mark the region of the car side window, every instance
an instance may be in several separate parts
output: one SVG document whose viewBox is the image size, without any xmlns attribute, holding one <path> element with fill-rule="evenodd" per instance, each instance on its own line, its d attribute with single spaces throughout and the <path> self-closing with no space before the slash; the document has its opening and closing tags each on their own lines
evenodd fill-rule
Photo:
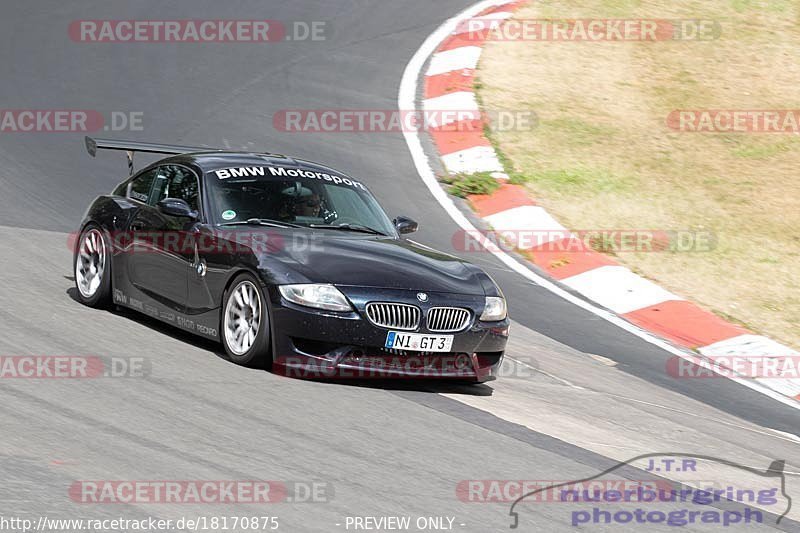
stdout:
<svg viewBox="0 0 800 533">
<path fill-rule="evenodd" d="M 111 194 L 115 196 L 127 196 L 127 192 L 129 183 L 126 181 L 115 187 Z"/>
<path fill-rule="evenodd" d="M 162 199 L 169 197 L 170 167 L 168 166 L 161 166 L 154 169 L 153 185 L 149 199 L 148 204 L 155 207 Z"/>
<path fill-rule="evenodd" d="M 166 198 L 173 198 L 182 199 L 187 202 L 191 209 L 198 210 L 199 206 L 199 185 L 196 175 L 188 168 L 178 165 L 164 165 L 156 168 L 154 183 L 150 197 L 150 204 L 155 205 L 162 200 Z"/>
<path fill-rule="evenodd" d="M 127 195 L 129 198 L 137 200 L 141 202 L 147 203 L 149 198 L 155 174 L 155 170 L 151 170 L 142 174 L 129 183 Z"/>
</svg>

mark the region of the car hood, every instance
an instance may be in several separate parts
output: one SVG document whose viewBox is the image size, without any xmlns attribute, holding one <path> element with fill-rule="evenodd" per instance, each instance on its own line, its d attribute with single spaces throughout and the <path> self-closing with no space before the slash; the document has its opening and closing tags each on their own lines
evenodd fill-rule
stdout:
<svg viewBox="0 0 800 533">
<path fill-rule="evenodd" d="M 286 232 L 282 239 L 272 240 L 280 244 L 258 252 L 259 263 L 268 280 L 278 283 L 328 283 L 336 285 L 386 288 L 477 295 L 484 295 L 487 276 L 478 268 L 455 257 L 432 249 L 409 240 L 357 235 L 338 236 L 329 231 L 306 232 Z"/>
</svg>

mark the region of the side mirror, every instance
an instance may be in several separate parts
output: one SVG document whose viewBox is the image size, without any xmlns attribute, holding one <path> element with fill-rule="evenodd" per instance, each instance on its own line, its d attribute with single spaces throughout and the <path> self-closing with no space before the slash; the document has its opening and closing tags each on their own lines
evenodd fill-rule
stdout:
<svg viewBox="0 0 800 533">
<path fill-rule="evenodd" d="M 411 219 L 403 216 L 399 216 L 393 220 L 393 222 L 395 227 L 400 234 L 408 234 L 416 232 L 418 229 L 418 223 Z"/>
<path fill-rule="evenodd" d="M 176 198 L 166 198 L 157 203 L 158 210 L 168 216 L 181 217 L 193 219 L 197 219 L 198 215 L 197 211 L 191 209 L 191 208 L 185 200 Z"/>
</svg>

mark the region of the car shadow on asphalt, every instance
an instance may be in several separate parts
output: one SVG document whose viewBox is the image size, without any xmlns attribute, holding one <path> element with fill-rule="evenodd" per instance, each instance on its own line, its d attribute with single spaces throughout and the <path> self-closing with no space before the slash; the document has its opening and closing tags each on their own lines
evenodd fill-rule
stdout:
<svg viewBox="0 0 800 533">
<path fill-rule="evenodd" d="M 428 378 L 417 379 L 389 378 L 354 379 L 350 378 L 335 379 L 331 378 L 323 380 L 315 379 L 310 381 L 322 383 L 329 383 L 354 387 L 378 389 L 393 391 L 402 391 L 438 394 L 456 394 L 474 396 L 491 396 L 494 389 L 485 383 L 474 383 L 456 382 L 444 380 L 436 380 Z"/>
<path fill-rule="evenodd" d="M 284 376 L 288 379 L 295 379 L 325 384 L 354 387 L 378 389 L 393 391 L 403 391 L 439 394 L 457 394 L 475 396 L 491 396 L 493 392 L 492 388 L 485 384 L 468 383 L 431 379 L 374 378 L 368 379 L 338 378 L 314 379 L 304 379 L 296 377 Z M 151 317 L 128 308 L 112 305 L 107 311 L 117 316 L 123 317 L 177 340 L 188 344 L 194 347 L 210 352 L 229 363 L 234 364 L 226 354 L 220 343 L 196 335 L 182 330 Z M 76 287 L 71 287 L 66 290 L 67 295 L 79 305 L 83 305 L 78 298 Z M 256 371 L 268 371 L 264 369 L 252 368 Z M 66 279 L 75 280 L 64 275 Z"/>
</svg>

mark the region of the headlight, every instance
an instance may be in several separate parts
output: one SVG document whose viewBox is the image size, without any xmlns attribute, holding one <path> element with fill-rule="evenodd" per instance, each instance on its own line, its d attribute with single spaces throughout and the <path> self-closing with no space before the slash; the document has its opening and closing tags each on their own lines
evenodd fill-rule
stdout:
<svg viewBox="0 0 800 533">
<path fill-rule="evenodd" d="M 288 301 L 304 306 L 321 309 L 335 311 L 351 311 L 352 307 L 342 293 L 335 287 L 331 285 L 321 284 L 299 284 L 295 285 L 285 285 L 279 286 L 280 294 Z"/>
<path fill-rule="evenodd" d="M 507 308 L 505 299 L 501 297 L 485 297 L 485 307 L 480 319 L 482 321 L 497 321 L 504 320 L 507 316 Z"/>
</svg>

